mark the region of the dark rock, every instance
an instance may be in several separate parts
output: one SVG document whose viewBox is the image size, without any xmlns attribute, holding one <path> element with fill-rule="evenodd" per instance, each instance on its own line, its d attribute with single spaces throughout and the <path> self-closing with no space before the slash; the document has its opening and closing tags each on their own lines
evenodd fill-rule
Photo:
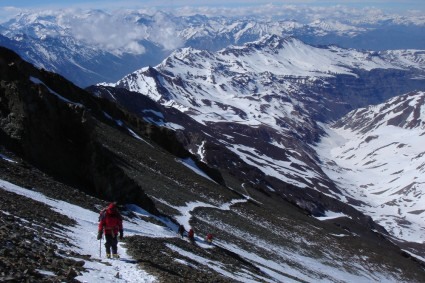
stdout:
<svg viewBox="0 0 425 283">
<path fill-rule="evenodd" d="M 69 268 L 68 272 L 66 274 L 66 278 L 68 279 L 72 279 L 76 277 L 77 275 L 78 277 L 78 273 L 72 268 Z"/>
</svg>

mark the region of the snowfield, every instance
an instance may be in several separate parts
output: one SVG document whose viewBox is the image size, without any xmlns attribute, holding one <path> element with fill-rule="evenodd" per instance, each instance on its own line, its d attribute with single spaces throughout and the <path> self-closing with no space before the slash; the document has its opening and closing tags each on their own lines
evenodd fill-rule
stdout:
<svg viewBox="0 0 425 283">
<path fill-rule="evenodd" d="M 425 113 L 423 103 L 425 92 L 418 92 L 414 94 L 397 97 L 384 104 L 356 110 L 348 114 L 345 118 L 344 127 L 336 127 L 324 126 L 328 133 L 317 146 L 317 151 L 321 159 L 325 173 L 336 183 L 345 196 L 353 198 L 366 204 L 357 208 L 373 218 L 376 222 L 386 228 L 393 236 L 406 241 L 421 243 L 425 242 L 425 154 L 423 146 L 425 142 L 424 128 Z M 391 121 L 398 121 L 398 125 L 391 125 Z M 404 111 L 410 107 L 416 110 Z"/>
</svg>

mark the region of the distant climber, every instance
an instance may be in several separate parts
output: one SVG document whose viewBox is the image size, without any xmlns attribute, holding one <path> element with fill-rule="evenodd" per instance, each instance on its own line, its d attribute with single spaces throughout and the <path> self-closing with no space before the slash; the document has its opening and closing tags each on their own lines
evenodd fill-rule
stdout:
<svg viewBox="0 0 425 283">
<path fill-rule="evenodd" d="M 180 223 L 178 230 L 178 234 L 179 234 L 181 238 L 183 238 L 185 230 L 184 226 L 181 224 Z"/>
<path fill-rule="evenodd" d="M 206 237 L 206 239 L 207 243 L 212 244 L 213 239 L 213 235 L 210 233 L 208 233 Z"/>
<path fill-rule="evenodd" d="M 102 238 L 102 234 L 105 234 L 105 239 L 106 257 L 111 259 L 111 249 L 112 251 L 112 257 L 119 258 L 117 251 L 118 239 L 118 234 L 121 241 L 123 237 L 123 230 L 122 217 L 117 208 L 116 203 L 110 203 L 106 210 L 102 211 L 99 218 L 98 233 L 97 239 L 99 240 Z"/>
<path fill-rule="evenodd" d="M 188 233 L 188 239 L 192 242 L 194 242 L 195 241 L 194 236 L 194 230 L 191 228 Z"/>
</svg>

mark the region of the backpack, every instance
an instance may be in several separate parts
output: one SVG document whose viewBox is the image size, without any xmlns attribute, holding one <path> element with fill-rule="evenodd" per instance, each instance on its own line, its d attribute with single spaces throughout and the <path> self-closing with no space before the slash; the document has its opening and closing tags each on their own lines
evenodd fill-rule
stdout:
<svg viewBox="0 0 425 283">
<path fill-rule="evenodd" d="M 98 222 L 99 220 L 99 222 L 105 219 L 107 210 L 109 206 L 109 205 L 105 207 L 99 212 Z M 122 219 L 121 213 L 119 212 L 118 207 L 116 210 L 118 217 Z"/>
<path fill-rule="evenodd" d="M 107 207 L 106 207 L 102 209 L 99 214 L 98 222 L 99 222 L 105 219 L 106 215 L 106 213 Z"/>
</svg>

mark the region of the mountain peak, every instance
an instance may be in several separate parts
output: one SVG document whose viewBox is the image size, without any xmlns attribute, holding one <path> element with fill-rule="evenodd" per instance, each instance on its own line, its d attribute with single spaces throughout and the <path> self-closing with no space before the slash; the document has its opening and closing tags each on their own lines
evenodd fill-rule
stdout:
<svg viewBox="0 0 425 283">
<path fill-rule="evenodd" d="M 420 128 L 425 129 L 425 92 L 421 91 L 416 91 L 407 94 L 395 97 L 380 105 L 357 109 L 348 114 L 334 125 L 337 127 L 342 127 L 363 133 L 367 133 L 373 129 L 377 129 L 381 127 L 392 126 L 407 129 Z"/>
<path fill-rule="evenodd" d="M 303 42 L 293 37 L 283 37 L 273 34 L 269 34 L 262 37 L 257 41 L 251 43 L 247 43 L 246 46 L 259 48 L 260 49 L 264 48 L 279 49 L 284 48 L 285 44 L 289 44 L 297 42 L 300 44 L 304 44 Z"/>
</svg>

